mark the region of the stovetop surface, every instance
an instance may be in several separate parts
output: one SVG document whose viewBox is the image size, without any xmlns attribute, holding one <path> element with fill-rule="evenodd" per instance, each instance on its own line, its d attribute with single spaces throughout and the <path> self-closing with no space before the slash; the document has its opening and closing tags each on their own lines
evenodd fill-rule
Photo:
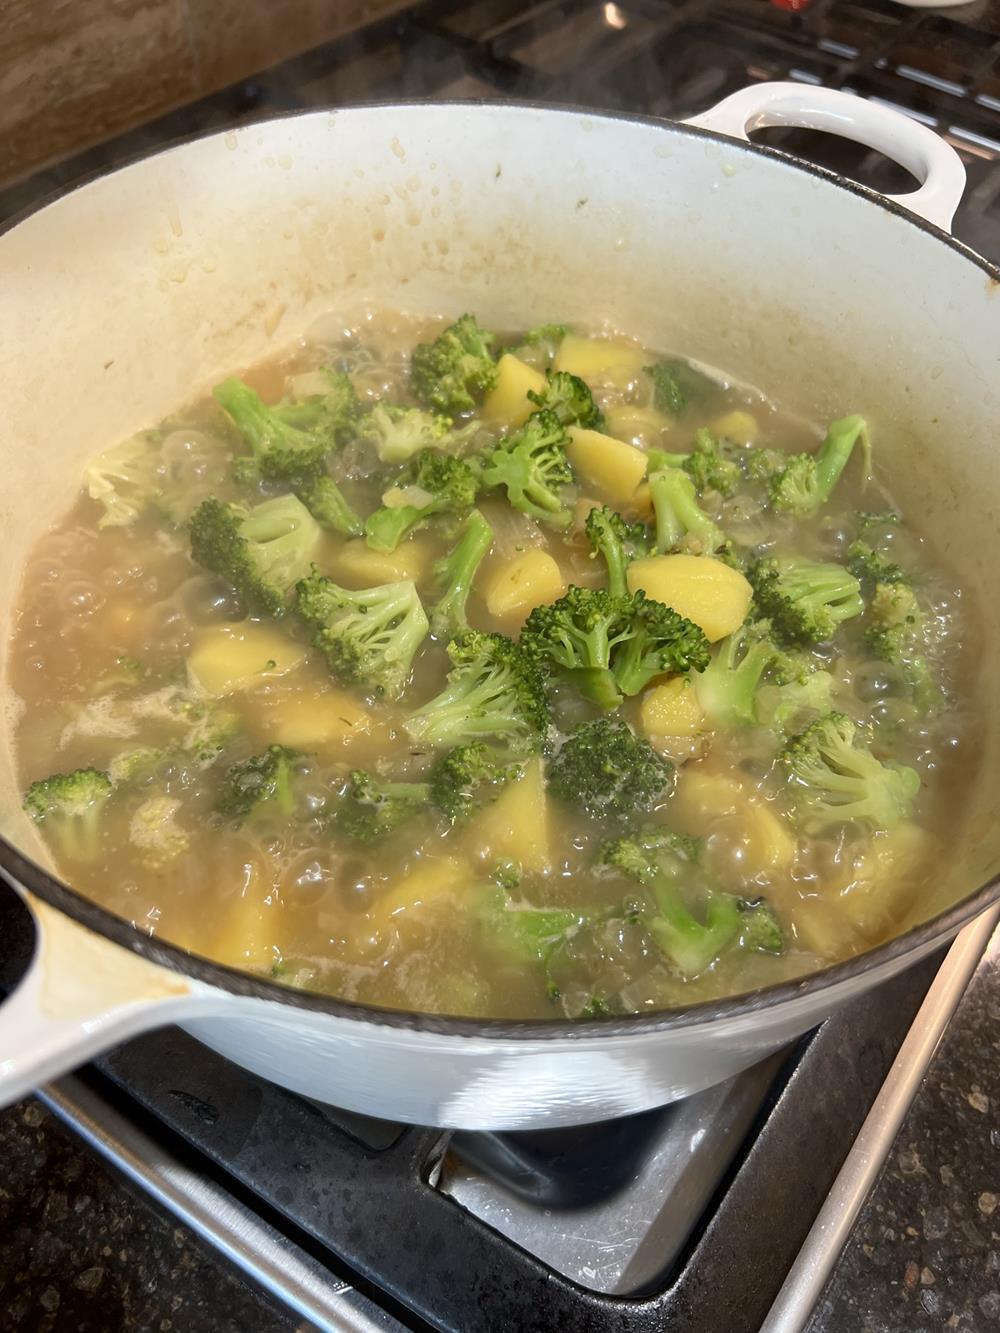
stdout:
<svg viewBox="0 0 1000 1333">
<path fill-rule="evenodd" d="M 692 1332 L 756 1330 L 828 1190 L 934 973 L 930 962 L 828 1021 L 811 1039 L 731 1084 L 676 1107 L 592 1129 L 545 1135 L 454 1135 L 368 1121 L 312 1105 L 235 1068 L 175 1030 L 152 1035 L 113 1052 L 86 1075 L 92 1086 L 194 1168 L 210 1175 L 339 1275 L 368 1293 L 413 1328 L 634 1331 L 672 1326 Z M 220 129 L 278 112 L 384 98 L 512 96 L 672 117 L 692 115 L 749 82 L 778 78 L 842 88 L 903 108 L 948 137 L 966 162 L 970 185 L 955 221 L 955 234 L 991 258 L 1000 258 L 1000 5 L 993 0 L 938 14 L 870 0 L 859 3 L 746 0 L 538 0 L 429 0 L 398 17 L 372 26 L 0 191 L 0 219 L 34 205 L 47 193 L 178 137 Z M 759 137 L 887 191 L 906 189 L 907 175 L 877 154 L 822 135 L 781 129 Z"/>
</svg>

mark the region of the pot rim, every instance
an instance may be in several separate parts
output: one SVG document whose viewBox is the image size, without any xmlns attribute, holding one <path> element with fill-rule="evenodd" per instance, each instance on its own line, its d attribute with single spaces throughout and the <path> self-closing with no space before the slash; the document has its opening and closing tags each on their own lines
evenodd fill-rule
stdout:
<svg viewBox="0 0 1000 1333">
<path fill-rule="evenodd" d="M 756 990 L 653 1012 L 611 1018 L 515 1020 L 449 1016 L 373 1006 L 285 986 L 276 980 L 229 967 L 142 932 L 130 922 L 80 894 L 26 856 L 0 834 L 0 870 L 46 903 L 130 952 L 238 998 L 262 1000 L 368 1025 L 444 1037 L 526 1041 L 653 1035 L 763 1012 L 801 996 L 830 990 L 951 935 L 1000 897 L 1000 873 L 941 913 L 874 948 L 798 978 Z M 305 111 L 286 111 L 242 123 L 239 131 L 278 121 L 388 109 L 412 112 L 424 107 L 487 110 L 535 111 L 644 126 L 666 133 L 716 142 L 748 155 L 765 157 L 844 189 L 932 236 L 983 272 L 1000 287 L 1000 268 L 941 228 L 864 185 L 783 151 L 665 118 L 571 105 L 512 99 L 381 99 Z M 230 127 L 179 136 L 127 156 L 110 171 L 99 167 L 60 186 L 0 223 L 0 238 L 43 209 L 99 179 L 112 176 L 150 158 L 232 131 Z"/>
</svg>

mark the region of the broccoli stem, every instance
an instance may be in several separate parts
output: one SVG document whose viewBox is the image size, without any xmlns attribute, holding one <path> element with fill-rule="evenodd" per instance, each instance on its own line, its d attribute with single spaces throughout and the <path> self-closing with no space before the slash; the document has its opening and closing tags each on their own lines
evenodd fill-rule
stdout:
<svg viewBox="0 0 1000 1333">
<path fill-rule="evenodd" d="M 698 504 L 694 485 L 687 473 L 677 468 L 669 467 L 652 475 L 649 484 L 655 514 L 657 548 L 663 554 L 677 549 L 687 536 L 695 540 L 704 553 L 711 554 L 724 544 L 726 539 L 721 530 L 702 510 Z"/>
<path fill-rule="evenodd" d="M 681 900 L 675 885 L 668 881 L 658 881 L 651 886 L 657 906 L 657 915 L 650 920 L 650 930 L 662 950 L 686 977 L 694 977 L 704 971 L 719 954 L 739 934 L 741 919 L 738 900 L 726 894 L 710 892 L 707 897 L 704 925 L 700 924 Z"/>
<path fill-rule="evenodd" d="M 816 459 L 816 471 L 817 489 L 824 503 L 828 500 L 850 458 L 856 444 L 860 440 L 864 454 L 866 475 L 870 468 L 870 444 L 866 420 L 859 415 L 850 415 L 831 423 Z"/>
<path fill-rule="evenodd" d="M 431 612 L 430 618 L 434 633 L 440 636 L 455 636 L 468 628 L 466 604 L 477 570 L 492 546 L 494 531 L 479 510 L 473 510 L 468 519 L 461 538 L 446 558 L 438 564 L 437 573 L 446 590 Z"/>
<path fill-rule="evenodd" d="M 359 536 L 364 530 L 362 521 L 349 504 L 339 488 L 329 475 L 324 474 L 301 485 L 296 492 L 298 497 L 321 526 L 330 531 L 346 536 Z"/>
</svg>

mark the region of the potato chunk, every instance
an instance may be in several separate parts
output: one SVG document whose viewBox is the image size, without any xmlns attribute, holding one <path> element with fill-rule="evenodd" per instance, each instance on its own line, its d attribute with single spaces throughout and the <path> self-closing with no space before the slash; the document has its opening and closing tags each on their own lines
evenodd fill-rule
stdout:
<svg viewBox="0 0 1000 1333">
<path fill-rule="evenodd" d="M 301 664 L 307 655 L 307 648 L 272 627 L 248 621 L 239 623 L 213 626 L 203 629 L 196 635 L 187 663 L 189 675 L 195 685 L 211 695 L 222 696 L 254 688 L 263 682 L 286 674 Z"/>
<path fill-rule="evenodd" d="M 642 589 L 649 597 L 666 604 L 701 627 L 710 641 L 714 642 L 734 632 L 745 620 L 752 598 L 752 587 L 740 572 L 712 557 L 678 554 L 649 557 L 632 562 L 627 575 L 630 592 Z"/>
<path fill-rule="evenodd" d="M 549 553 L 534 547 L 499 565 L 488 580 L 485 595 L 486 605 L 490 614 L 500 619 L 526 616 L 535 607 L 555 600 L 566 591 L 566 583 L 558 564 Z"/>
<path fill-rule="evenodd" d="M 567 451 L 572 466 L 584 484 L 600 493 L 602 497 L 618 504 L 628 504 L 646 475 L 647 458 L 644 452 L 634 446 L 597 431 L 578 427 L 569 427 L 570 440 Z"/>
<path fill-rule="evenodd" d="M 484 400 L 483 411 L 485 419 L 512 427 L 520 426 L 537 407 L 527 397 L 529 390 L 540 394 L 546 386 L 545 376 L 510 353 L 505 353 L 497 362 L 497 377 L 494 387 Z"/>
<path fill-rule="evenodd" d="M 750 413 L 740 410 L 732 410 L 723 414 L 712 421 L 709 428 L 713 435 L 721 439 L 727 439 L 736 444 L 743 445 L 754 445 L 759 435 L 759 427 L 757 421 Z"/>
<path fill-rule="evenodd" d="M 535 758 L 529 761 L 521 778 L 507 786 L 496 800 L 476 815 L 474 831 L 476 848 L 486 860 L 514 860 L 527 873 L 547 873 L 552 867 L 550 839 L 550 817 L 541 759 Z"/>
<path fill-rule="evenodd" d="M 554 371 L 567 371 L 586 380 L 609 380 L 622 388 L 634 380 L 648 360 L 647 356 L 636 344 L 616 339 L 590 339 L 570 334 L 563 339 L 554 361 Z"/>
<path fill-rule="evenodd" d="M 643 695 L 641 705 L 641 722 L 644 733 L 651 739 L 661 737 L 697 737 L 705 730 L 705 718 L 695 690 L 689 680 L 683 677 L 677 677 L 662 684 L 651 687 Z"/>
<path fill-rule="evenodd" d="M 390 582 L 409 580 L 419 584 L 429 574 L 434 558 L 430 544 L 418 536 L 402 542 L 394 552 L 380 552 L 370 549 L 363 538 L 352 539 L 344 543 L 335 556 L 333 575 L 352 587 L 364 588 Z"/>
<path fill-rule="evenodd" d="M 301 751 L 338 749 L 369 733 L 373 722 L 369 713 L 346 691 L 332 688 L 317 694 L 295 693 L 279 698 L 256 711 L 253 720 L 254 729 L 268 744 L 278 744 Z"/>
</svg>

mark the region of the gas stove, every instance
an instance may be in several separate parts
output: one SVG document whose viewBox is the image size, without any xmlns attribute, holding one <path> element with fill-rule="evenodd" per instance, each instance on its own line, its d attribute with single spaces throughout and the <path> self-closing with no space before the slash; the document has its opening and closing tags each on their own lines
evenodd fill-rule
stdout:
<svg viewBox="0 0 1000 1333">
<path fill-rule="evenodd" d="M 40 1094 L 50 1107 L 117 1167 L 315 1327 L 326 1329 L 626 1333 L 674 1327 L 693 1333 L 789 1333 L 803 1327 L 991 928 L 981 920 L 954 947 L 843 1010 L 793 1047 L 731 1081 L 677 1105 L 604 1125 L 529 1134 L 448 1133 L 369 1120 L 305 1101 L 233 1066 L 175 1029 L 139 1038 Z M 281 112 L 376 99 L 516 97 L 675 117 L 695 114 L 746 83 L 777 78 L 836 87 L 901 108 L 943 134 L 962 153 L 970 180 L 954 232 L 981 253 L 1000 259 L 1000 4 L 980 2 L 943 14 L 888 3 L 817 0 L 582 0 L 430 0 L 0 191 L 0 217 L 10 216 L 59 188 L 173 140 Z M 759 138 L 889 192 L 907 188 L 908 176 L 876 153 L 817 133 L 771 129 Z M 0 985 L 12 985 L 31 943 L 18 902 L 0 887 L 0 940 L 21 939 L 0 965 Z"/>
</svg>

